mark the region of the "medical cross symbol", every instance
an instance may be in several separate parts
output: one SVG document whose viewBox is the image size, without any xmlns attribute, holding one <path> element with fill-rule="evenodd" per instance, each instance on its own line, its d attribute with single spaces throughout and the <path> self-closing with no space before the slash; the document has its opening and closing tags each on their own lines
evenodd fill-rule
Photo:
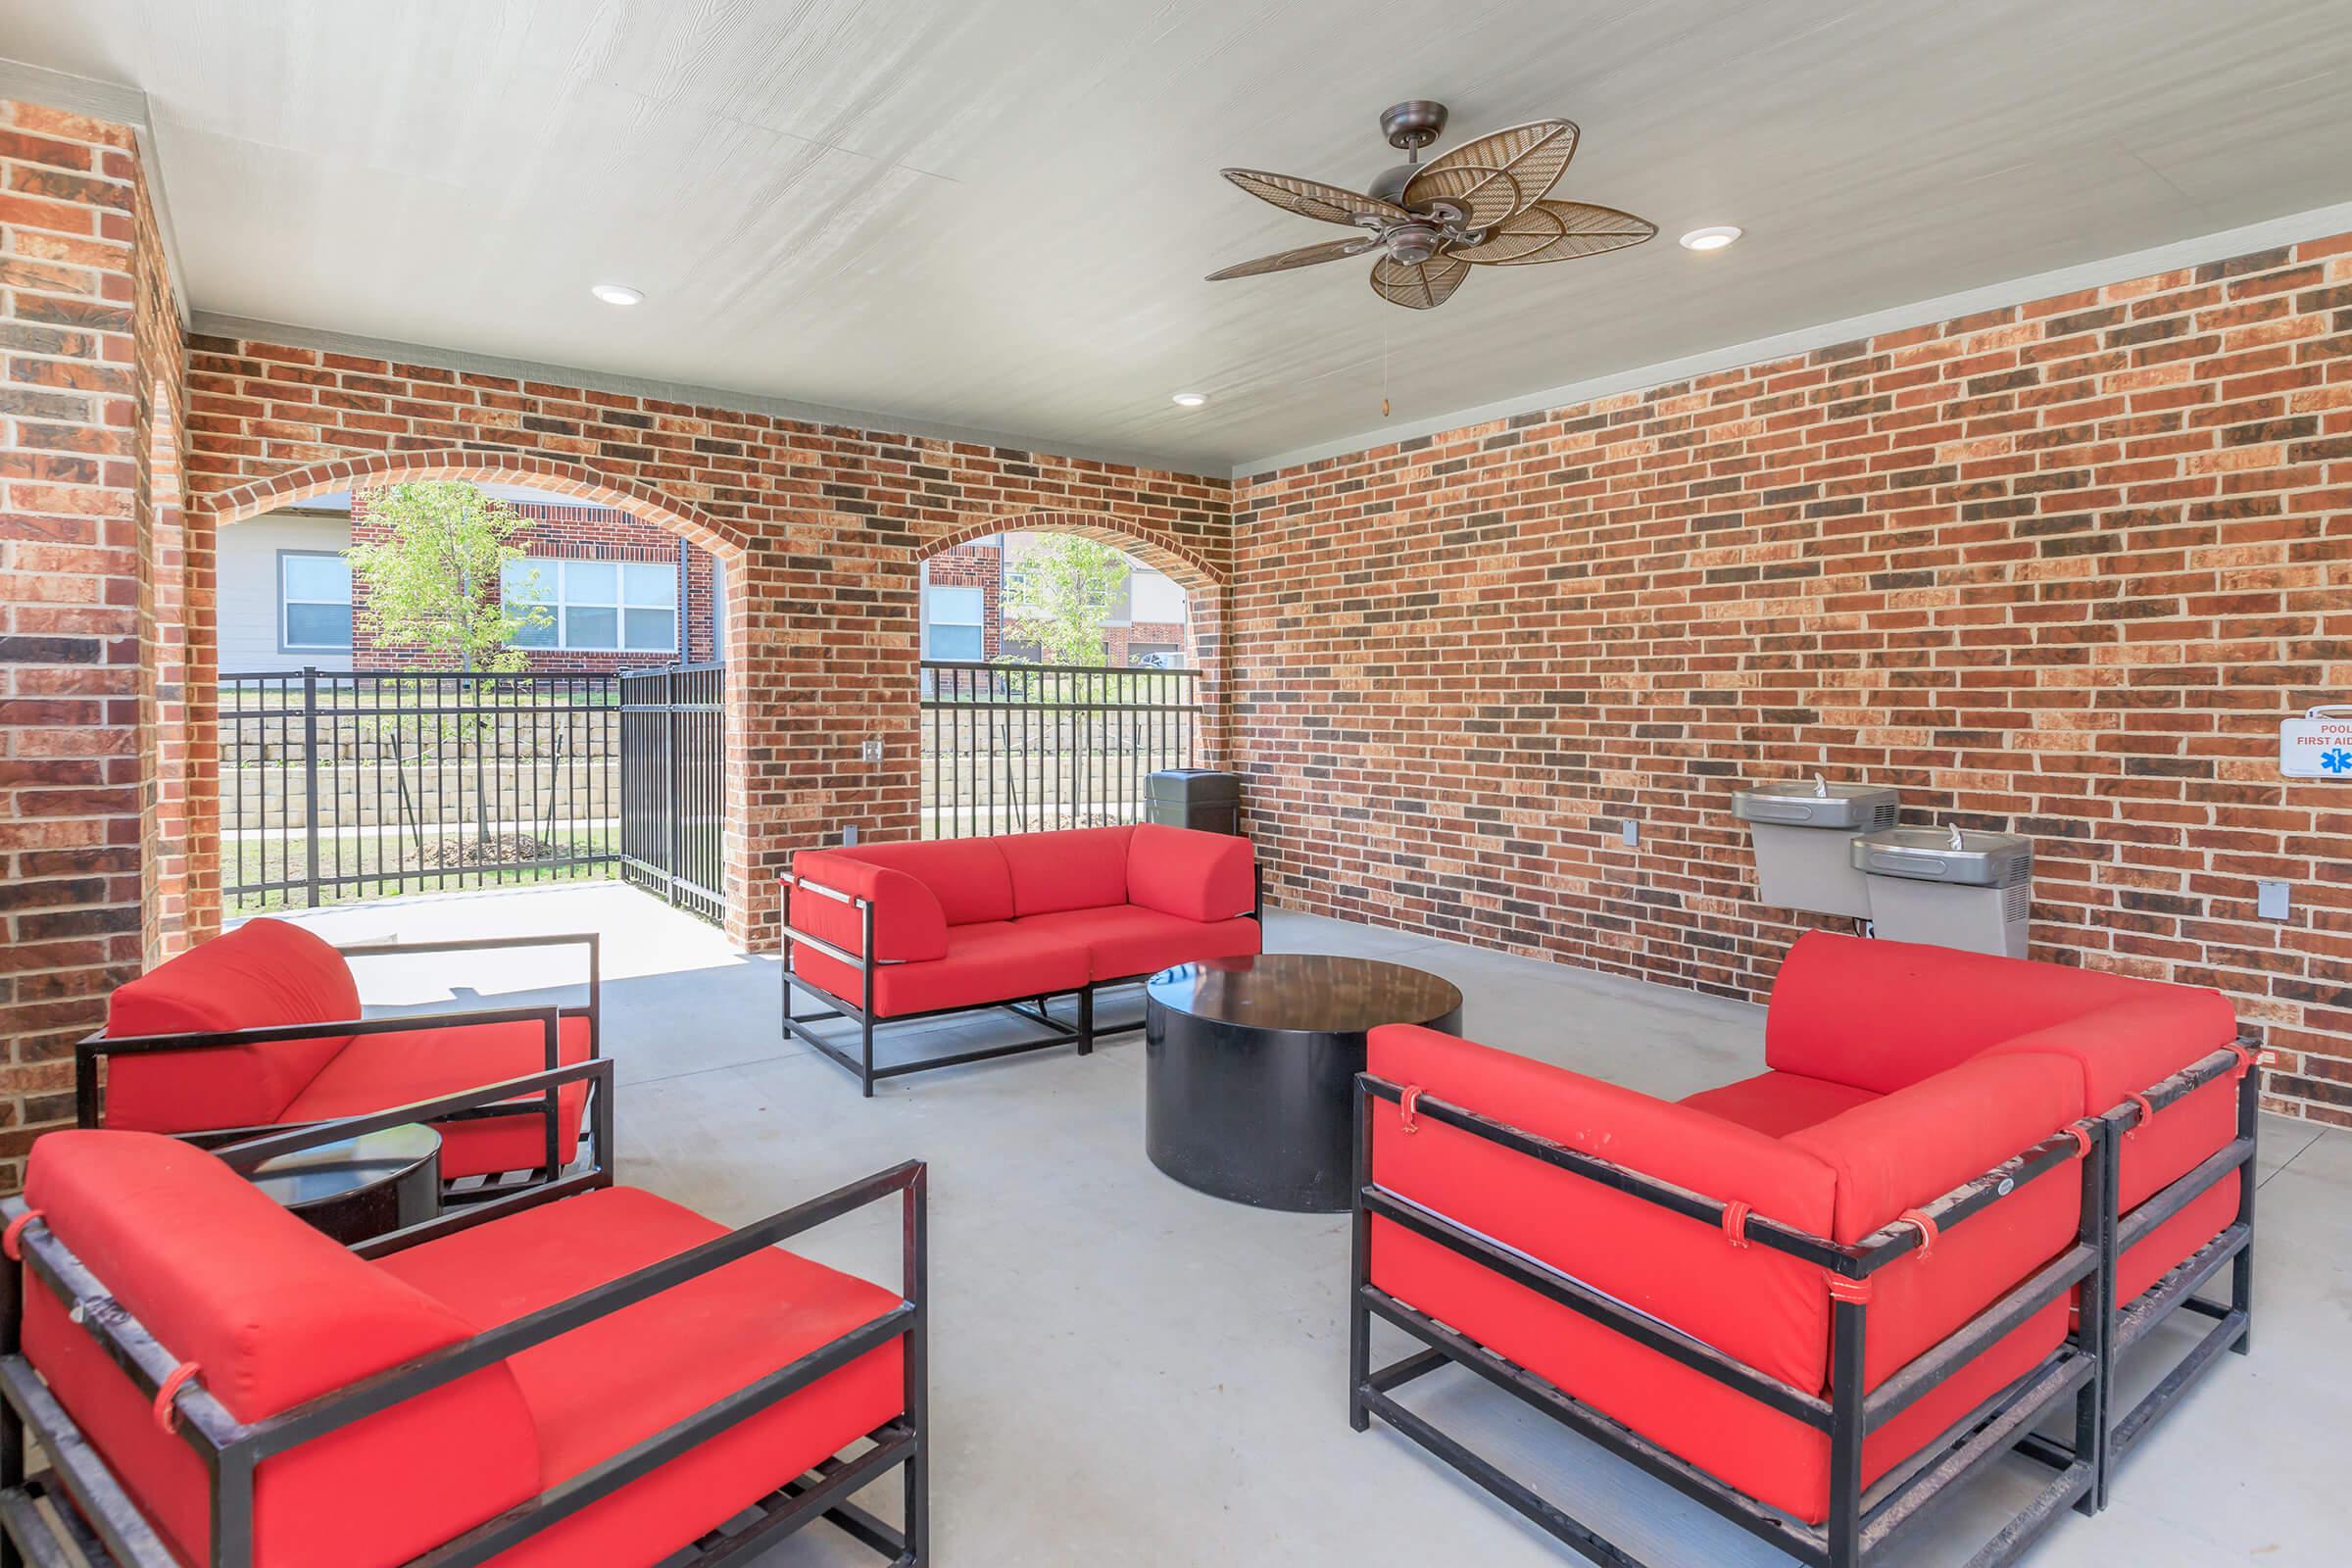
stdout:
<svg viewBox="0 0 2352 1568">
<path fill-rule="evenodd" d="M 2337 748 L 2323 753 L 2320 759 L 2321 766 L 2328 772 L 2340 774 L 2352 771 L 2352 750 Z"/>
</svg>

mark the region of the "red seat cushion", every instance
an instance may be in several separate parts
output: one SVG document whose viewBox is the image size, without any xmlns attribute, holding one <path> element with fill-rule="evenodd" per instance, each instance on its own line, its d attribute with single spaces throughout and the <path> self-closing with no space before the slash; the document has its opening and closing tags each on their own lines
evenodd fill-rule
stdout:
<svg viewBox="0 0 2352 1568">
<path fill-rule="evenodd" d="M 1128 860 L 1130 841 L 1136 829 L 1128 824 L 1095 828 L 999 836 L 995 841 L 1009 868 L 1016 917 L 1126 904 L 1128 897 Z"/>
<path fill-rule="evenodd" d="M 926 962 L 883 965 L 873 970 L 875 1015 L 886 1017 L 1049 995 L 1077 989 L 1089 983 L 1089 956 L 1082 940 L 1027 928 L 1029 922 L 999 922 L 950 927 L 947 957 Z M 806 947 L 794 949 L 794 971 L 854 1004 L 858 1000 L 858 975 L 855 970 Z"/>
<path fill-rule="evenodd" d="M 1148 823 L 1136 826 L 1129 848 L 1126 900 L 1130 903 L 1195 921 L 1214 922 L 1251 913 L 1255 898 L 1253 850 L 1246 838 Z"/>
<path fill-rule="evenodd" d="M 826 856 L 862 860 L 914 877 L 932 892 L 949 926 L 1007 920 L 1016 913 L 1009 869 L 996 838 L 877 843 L 824 851 Z"/>
<path fill-rule="evenodd" d="M 2163 987 L 2108 974 L 1936 947 L 1811 932 L 1797 940 L 1775 980 L 1767 1020 L 1767 1065 L 1884 1094 L 1917 1082 L 2009 1039 Z"/>
<path fill-rule="evenodd" d="M 117 990 L 109 1001 L 108 1036 L 124 1037 L 357 1020 L 363 1015 L 356 983 L 342 956 L 316 935 L 287 921 L 258 919 L 198 945 Z M 108 1057 L 105 1113 L 107 1125 L 135 1130 L 173 1132 L 270 1124 L 350 1037 L 332 1031 L 315 1039 L 215 1048 L 197 1052 Z"/>
<path fill-rule="evenodd" d="M 1077 909 L 1025 918 L 1015 926 L 1083 946 L 1089 956 L 1090 979 L 1101 981 L 1147 975 L 1175 964 L 1202 959 L 1255 955 L 1260 951 L 1262 934 L 1257 921 L 1245 917 L 1213 922 L 1195 921 L 1135 906 L 1122 905 L 1108 907 Z"/>
<path fill-rule="evenodd" d="M 284 1111 L 285 1121 L 326 1120 L 380 1110 L 545 1070 L 545 1029 L 535 1022 L 509 1022 L 355 1036 Z M 545 1162 L 544 1118 L 537 1110 L 510 1117 L 455 1120 L 437 1124 L 443 1140 L 441 1166 L 444 1179 L 536 1168 Z M 576 1154 L 587 1085 L 573 1082 L 559 1090 L 558 1149 L 562 1164 Z M 589 1019 L 568 1015 L 560 1020 L 560 1057 L 564 1063 L 586 1060 L 590 1053 Z"/>
<path fill-rule="evenodd" d="M 897 1294 L 775 1249 L 767 1249 L 509 1358 L 508 1365 L 538 1427 L 541 1486 L 554 1486 L 896 1306 Z M 901 1342 L 894 1340 L 499 1557 L 500 1568 L 584 1563 L 654 1564 L 790 1479 L 905 1411 Z M 486 1327 L 512 1320 L 724 1234 L 721 1226 L 646 1192 L 616 1188 L 568 1199 L 387 1256 L 377 1265 L 387 1274 Z"/>
<path fill-rule="evenodd" d="M 1769 1070 L 1756 1076 L 1686 1097 L 1678 1102 L 1777 1139 L 1878 1098 L 1872 1092 L 1798 1074 Z"/>
<path fill-rule="evenodd" d="M 177 1140 L 140 1133 L 57 1131 L 32 1146 L 26 1197 L 55 1234 L 173 1356 L 198 1363 L 197 1381 L 241 1421 L 255 1421 L 463 1339 L 476 1331 L 467 1317 L 363 1261 L 283 1210 L 216 1157 Z M 542 1470 L 532 1417 L 507 1368 L 496 1365 L 263 1462 L 258 1471 L 255 1562 L 265 1568 L 389 1568 L 534 1494 Z M 157 1427 L 145 1398 L 40 1283 L 28 1280 L 25 1351 L 140 1506 L 188 1562 L 209 1559 L 210 1498 L 207 1471 L 192 1446 Z"/>
</svg>

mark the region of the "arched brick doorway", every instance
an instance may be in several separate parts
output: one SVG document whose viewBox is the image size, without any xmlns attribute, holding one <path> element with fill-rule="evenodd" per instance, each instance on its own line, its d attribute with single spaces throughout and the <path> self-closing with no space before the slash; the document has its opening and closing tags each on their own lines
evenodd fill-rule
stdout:
<svg viewBox="0 0 2352 1568">
<path fill-rule="evenodd" d="M 513 454 L 435 452 L 323 462 L 192 499 L 186 513 L 191 559 L 211 564 L 220 528 L 334 491 L 361 492 L 410 480 L 450 479 L 519 487 L 617 510 L 682 538 L 723 564 L 734 590 L 726 596 L 723 646 L 731 652 L 746 649 L 753 619 L 747 538 L 738 526 L 651 487 L 555 460 Z M 194 863 L 216 867 L 220 863 L 220 744 L 217 705 L 219 633 L 217 601 L 209 594 L 189 597 L 186 637 L 190 696 L 188 733 L 191 780 L 188 837 Z M 754 842 L 746 807 L 751 798 L 748 708 L 731 683 L 723 716 L 728 812 L 725 859 L 727 933 L 741 947 L 755 941 Z M 189 936 L 195 941 L 219 929 L 223 909 L 217 874 L 190 888 Z"/>
<path fill-rule="evenodd" d="M 1161 572 L 1186 592 L 1196 698 L 1200 706 L 1192 762 L 1204 767 L 1229 766 L 1229 725 L 1226 708 L 1229 668 L 1225 629 L 1229 612 L 1228 573 L 1182 542 L 1151 526 L 1112 514 L 1076 512 L 1025 511 L 964 520 L 920 543 L 910 562 L 916 569 L 942 554 L 1006 533 L 1063 533 L 1098 540 Z M 911 744 L 906 750 L 920 757 L 922 712 L 912 700 L 913 682 L 903 733 Z M 906 649 L 916 668 L 920 668 L 920 608 L 906 632 Z"/>
</svg>

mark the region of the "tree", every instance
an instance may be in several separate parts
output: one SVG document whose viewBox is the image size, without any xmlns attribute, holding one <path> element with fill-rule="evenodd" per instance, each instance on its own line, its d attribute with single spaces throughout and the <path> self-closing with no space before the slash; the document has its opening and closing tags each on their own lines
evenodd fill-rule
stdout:
<svg viewBox="0 0 2352 1568">
<path fill-rule="evenodd" d="M 1104 650 L 1104 623 L 1118 608 L 1129 571 L 1128 559 L 1114 547 L 1079 535 L 1051 533 L 1037 537 L 1011 564 L 1006 587 L 1006 617 L 1011 634 L 1037 644 L 1045 663 L 1089 664 L 1102 662 Z"/>
<path fill-rule="evenodd" d="M 462 480 L 407 481 L 370 494 L 365 506 L 368 521 L 389 530 L 384 543 L 352 545 L 344 554 L 366 588 L 366 617 L 379 643 L 424 648 L 467 671 L 515 672 L 527 668 L 528 655 L 513 643 L 520 633 L 552 625 L 552 616 L 538 600 L 536 572 L 505 583 L 508 568 L 524 558 L 515 538 L 528 525 L 511 507 Z"/>
</svg>

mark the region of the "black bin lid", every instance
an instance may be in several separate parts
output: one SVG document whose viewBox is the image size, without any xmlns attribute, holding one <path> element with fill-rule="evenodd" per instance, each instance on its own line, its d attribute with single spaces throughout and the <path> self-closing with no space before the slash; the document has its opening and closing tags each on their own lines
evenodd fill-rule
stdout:
<svg viewBox="0 0 2352 1568">
<path fill-rule="evenodd" d="M 1148 775 L 1148 798 L 1156 801 L 1213 802 L 1239 801 L 1240 775 L 1219 770 L 1191 768 L 1156 770 Z"/>
</svg>

